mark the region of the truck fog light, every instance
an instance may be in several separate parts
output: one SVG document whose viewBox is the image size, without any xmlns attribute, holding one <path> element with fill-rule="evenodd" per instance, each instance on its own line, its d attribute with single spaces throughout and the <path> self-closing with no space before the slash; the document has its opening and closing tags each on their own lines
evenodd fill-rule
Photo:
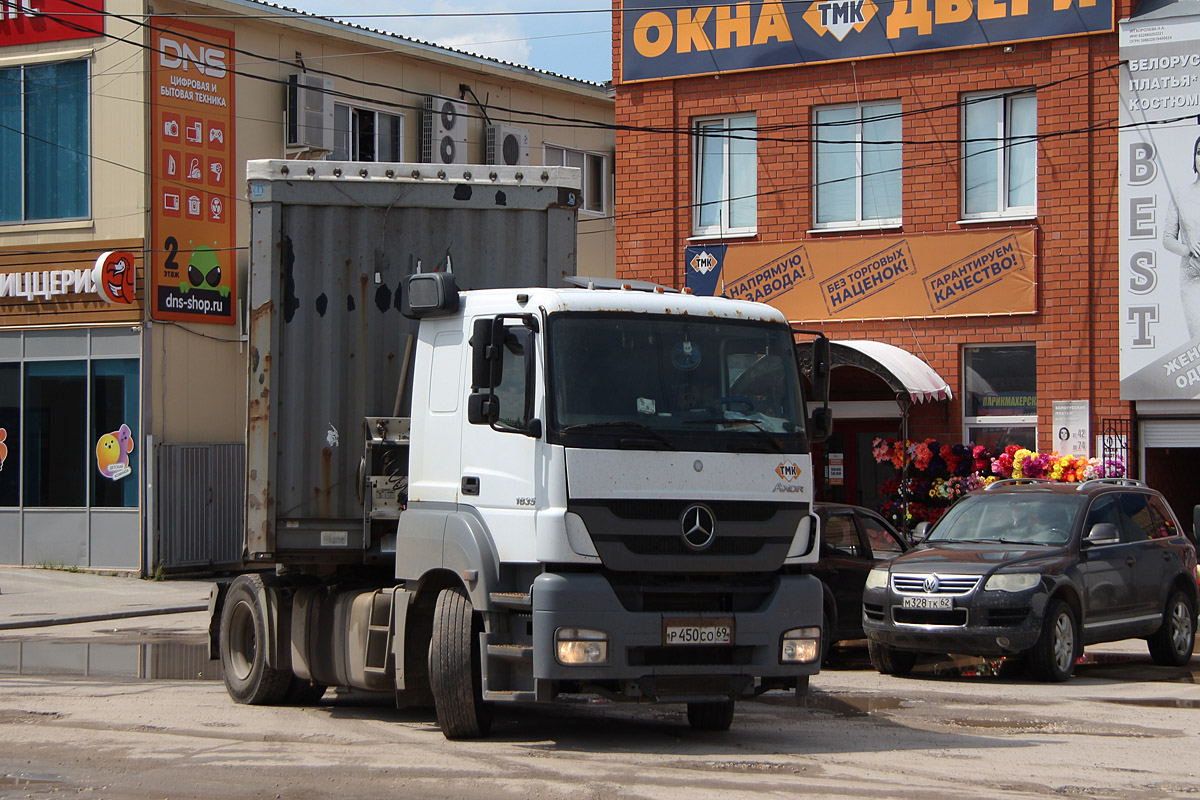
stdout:
<svg viewBox="0 0 1200 800">
<path fill-rule="evenodd" d="M 819 655 L 821 632 L 820 627 L 809 627 L 788 630 L 782 636 L 781 659 L 782 663 L 810 663 L 817 660 Z"/>
<path fill-rule="evenodd" d="M 608 634 L 602 631 L 578 628 L 560 628 L 555 633 L 557 661 L 562 665 L 592 665 L 608 663 Z"/>
</svg>

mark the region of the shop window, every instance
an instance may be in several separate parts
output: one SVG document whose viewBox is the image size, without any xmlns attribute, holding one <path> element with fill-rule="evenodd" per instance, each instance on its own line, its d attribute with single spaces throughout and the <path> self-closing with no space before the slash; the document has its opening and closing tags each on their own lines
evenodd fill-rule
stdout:
<svg viewBox="0 0 1200 800">
<path fill-rule="evenodd" d="M 334 140 L 333 159 L 372 162 L 393 162 L 402 161 L 402 117 L 369 109 L 353 107 L 341 104 L 334 104 Z"/>
<path fill-rule="evenodd" d="M 91 505 L 95 507 L 130 508 L 138 506 L 139 461 L 135 436 L 138 420 L 138 363 L 136 359 L 113 359 L 92 361 L 91 392 L 92 427 L 89 442 L 92 454 Z"/>
<path fill-rule="evenodd" d="M 1037 110 L 1035 94 L 1031 90 L 1026 93 L 1011 93 L 1000 95 L 973 95 L 965 97 L 963 103 L 963 213 L 967 219 L 1012 216 L 1030 216 L 1036 212 L 1037 154 Z"/>
<path fill-rule="evenodd" d="M 902 131 L 900 102 L 818 108 L 814 113 L 815 164 L 815 225 L 819 228 L 852 227 L 870 225 L 897 225 L 901 223 L 902 163 Z"/>
<path fill-rule="evenodd" d="M 25 507 L 84 507 L 87 496 L 87 365 L 85 361 L 45 361 L 25 363 L 24 398 L 24 430 L 22 436 L 23 499 Z"/>
<path fill-rule="evenodd" d="M 581 169 L 583 202 L 581 209 L 586 214 L 607 215 L 607 184 L 606 177 L 608 173 L 607 159 L 604 155 L 548 145 L 544 149 L 543 161 L 546 166 L 563 166 Z"/>
<path fill-rule="evenodd" d="M 695 160 L 693 176 L 693 234 L 697 236 L 753 234 L 757 229 L 757 142 L 756 119 L 754 114 L 696 121 L 694 131 Z"/>
<path fill-rule="evenodd" d="M 0 363 L 0 507 L 14 507 L 20 505 L 20 448 L 21 438 L 20 415 L 20 365 L 16 363 Z"/>
<path fill-rule="evenodd" d="M 1037 438 L 1037 379 L 1036 346 L 1032 345 L 966 346 L 963 353 L 964 440 L 996 450 L 1001 450 L 1012 443 L 1035 451 Z"/>
<path fill-rule="evenodd" d="M 89 158 L 88 65 L 86 61 L 67 62 L 0 69 L 0 223 L 88 217 L 89 212 Z"/>
</svg>

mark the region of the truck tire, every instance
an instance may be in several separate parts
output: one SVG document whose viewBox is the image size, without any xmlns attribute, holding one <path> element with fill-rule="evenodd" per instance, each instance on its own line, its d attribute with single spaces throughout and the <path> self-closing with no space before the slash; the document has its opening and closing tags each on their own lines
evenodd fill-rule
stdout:
<svg viewBox="0 0 1200 800">
<path fill-rule="evenodd" d="M 687 716 L 690 727 L 695 730 L 712 731 L 726 731 L 730 728 L 734 715 L 735 704 L 733 700 L 726 700 L 713 702 L 688 702 L 687 707 Z"/>
<path fill-rule="evenodd" d="M 1052 600 L 1048 605 L 1044 618 L 1042 631 L 1035 645 L 1028 652 L 1029 669 L 1035 678 L 1049 682 L 1063 682 L 1069 679 L 1073 673 L 1079 641 L 1078 625 L 1073 611 L 1069 605 L 1061 600 Z"/>
<path fill-rule="evenodd" d="M 1182 666 L 1190 662 L 1195 642 L 1195 624 L 1196 613 L 1188 596 L 1178 589 L 1173 589 L 1168 599 L 1160 628 L 1147 639 L 1149 653 L 1156 664 L 1167 666 Z"/>
<path fill-rule="evenodd" d="M 282 700 L 293 678 L 291 671 L 274 669 L 266 664 L 268 627 L 266 610 L 263 605 L 264 583 L 260 575 L 240 575 L 229 588 L 222 611 L 220 625 L 220 649 L 224 682 L 230 696 L 238 703 L 257 705 L 275 704 Z"/>
<path fill-rule="evenodd" d="M 868 652 L 871 661 L 881 674 L 900 676 L 907 675 L 915 665 L 917 654 L 911 651 L 900 650 L 868 639 Z"/>
<path fill-rule="evenodd" d="M 465 739 L 485 736 L 489 732 L 492 719 L 492 706 L 482 700 L 482 686 L 479 635 L 482 625 L 469 600 L 459 587 L 440 590 L 435 607 L 432 635 L 429 651 L 429 676 L 437 717 L 444 736 L 448 739 Z"/>
</svg>

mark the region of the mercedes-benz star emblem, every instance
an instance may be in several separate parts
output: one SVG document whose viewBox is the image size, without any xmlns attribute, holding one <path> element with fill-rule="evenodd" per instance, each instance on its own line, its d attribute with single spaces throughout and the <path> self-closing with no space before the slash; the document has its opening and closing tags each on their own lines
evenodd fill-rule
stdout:
<svg viewBox="0 0 1200 800">
<path fill-rule="evenodd" d="M 711 545 L 714 539 L 716 522 L 714 512 L 704 504 L 694 504 L 686 508 L 681 515 L 680 519 L 682 531 L 682 537 L 687 546 L 696 551 L 704 550 Z"/>
<path fill-rule="evenodd" d="M 932 574 L 925 577 L 923 584 L 923 588 L 926 593 L 932 594 L 937 592 L 939 587 L 939 580 L 937 575 Z"/>
</svg>

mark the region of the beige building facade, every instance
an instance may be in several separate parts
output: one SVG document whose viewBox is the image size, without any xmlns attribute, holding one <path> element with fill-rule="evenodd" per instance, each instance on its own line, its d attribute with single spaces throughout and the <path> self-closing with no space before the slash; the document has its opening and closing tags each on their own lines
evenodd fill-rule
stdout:
<svg viewBox="0 0 1200 800">
<path fill-rule="evenodd" d="M 247 359 L 245 305 L 249 220 L 244 176 L 247 159 L 280 158 L 444 163 L 448 171 L 494 164 L 575 166 L 582 169 L 576 270 L 597 277 L 614 275 L 613 177 L 613 100 L 602 86 L 244 0 L 146 3 L 142 0 L 43 0 L 37 10 L 17 2 L 0 20 L 0 564 L 48 564 L 149 573 L 159 566 L 201 568 L 229 560 L 212 552 L 202 533 L 231 502 L 213 494 L 241 464 L 217 443 L 239 446 L 245 439 Z M 197 525 L 199 541 L 172 539 L 173 518 Z M 180 486 L 180 469 L 195 486 Z"/>
</svg>

